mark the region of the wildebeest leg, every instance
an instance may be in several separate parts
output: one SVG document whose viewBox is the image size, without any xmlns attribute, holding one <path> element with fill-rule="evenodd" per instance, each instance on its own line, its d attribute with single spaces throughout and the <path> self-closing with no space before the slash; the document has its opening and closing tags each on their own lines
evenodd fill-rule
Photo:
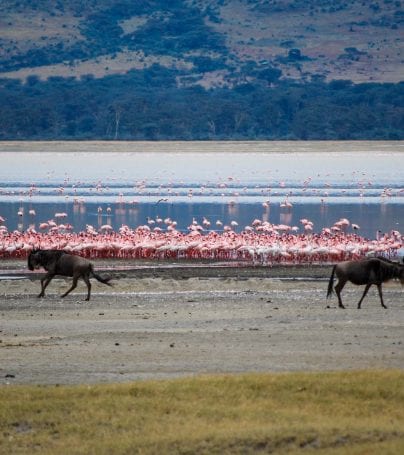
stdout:
<svg viewBox="0 0 404 455">
<path fill-rule="evenodd" d="M 341 296 L 340 294 L 345 285 L 347 281 L 339 279 L 338 283 L 337 284 L 334 288 L 338 298 L 339 306 L 341 308 L 345 309 L 345 308 L 342 302 Z"/>
<path fill-rule="evenodd" d="M 83 275 L 83 279 L 85 282 L 87 286 L 88 291 L 87 298 L 84 300 L 88 301 L 90 300 L 91 288 L 91 283 L 88 275 Z"/>
<path fill-rule="evenodd" d="M 69 289 L 62 295 L 60 296 L 63 298 L 66 296 L 73 290 L 77 287 L 77 283 L 79 278 L 79 276 L 73 276 L 73 280 L 71 288 Z"/>
<path fill-rule="evenodd" d="M 372 284 L 370 283 L 371 284 L 367 284 L 365 288 L 364 292 L 359 302 L 358 303 L 358 307 L 356 308 L 360 309 L 361 308 L 361 304 L 368 291 Z"/>
<path fill-rule="evenodd" d="M 46 288 L 55 275 L 56 274 L 51 273 L 47 273 L 41 280 L 41 291 L 38 297 L 44 297 Z"/>
<path fill-rule="evenodd" d="M 380 298 L 381 304 L 383 308 L 387 309 L 387 307 L 384 303 L 383 301 L 382 290 L 382 284 L 378 284 L 377 286 Z"/>
</svg>

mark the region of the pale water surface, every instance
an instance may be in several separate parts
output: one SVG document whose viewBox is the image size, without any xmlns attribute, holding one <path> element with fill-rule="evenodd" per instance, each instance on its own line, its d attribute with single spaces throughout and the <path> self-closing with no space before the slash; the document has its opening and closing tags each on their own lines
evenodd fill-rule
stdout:
<svg viewBox="0 0 404 455">
<path fill-rule="evenodd" d="M 369 238 L 375 237 L 377 231 L 404 230 L 404 142 L 0 142 L 0 213 L 9 229 L 25 230 L 30 227 L 38 228 L 39 223 L 53 218 L 56 213 L 64 212 L 68 217 L 62 221 L 72 225 L 75 231 L 83 230 L 88 223 L 96 228 L 107 223 L 118 229 L 123 223 L 133 227 L 147 223 L 148 219 L 170 218 L 177 221 L 179 230 L 186 230 L 193 220 L 201 223 L 204 217 L 208 218 L 214 230 L 218 220 L 225 224 L 236 221 L 240 230 L 257 218 L 274 223 L 301 226 L 299 219 L 304 217 L 313 221 L 315 231 L 328 227 L 343 216 L 360 225 L 360 233 Z M 289 209 L 280 207 L 286 200 L 294 206 Z M 30 209 L 36 212 L 35 216 L 29 214 Z"/>
</svg>

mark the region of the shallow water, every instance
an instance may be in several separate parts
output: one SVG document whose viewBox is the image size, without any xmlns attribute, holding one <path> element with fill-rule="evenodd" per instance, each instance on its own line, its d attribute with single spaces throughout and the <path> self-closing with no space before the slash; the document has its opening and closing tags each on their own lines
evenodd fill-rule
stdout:
<svg viewBox="0 0 404 455">
<path fill-rule="evenodd" d="M 1 142 L 0 147 L 0 214 L 9 230 L 39 229 L 39 223 L 55 218 L 55 214 L 66 214 L 57 222 L 72 225 L 74 231 L 81 231 L 89 224 L 97 228 L 109 223 L 116 231 L 124 224 L 133 228 L 154 221 L 153 226 L 166 227 L 160 220 L 167 218 L 176 221 L 178 230 L 185 231 L 193 221 L 201 224 L 205 216 L 210 222 L 210 229 L 222 229 L 222 225 L 238 222 L 234 230 L 241 230 L 255 219 L 302 228 L 299 219 L 306 218 L 314 222 L 314 230 L 319 231 L 344 217 L 360 226 L 360 234 L 368 238 L 375 238 L 377 232 L 404 231 L 404 142 L 96 142 Z M 292 204 L 291 208 L 280 207 L 286 201 Z M 36 215 L 30 215 L 29 210 L 35 210 Z"/>
</svg>

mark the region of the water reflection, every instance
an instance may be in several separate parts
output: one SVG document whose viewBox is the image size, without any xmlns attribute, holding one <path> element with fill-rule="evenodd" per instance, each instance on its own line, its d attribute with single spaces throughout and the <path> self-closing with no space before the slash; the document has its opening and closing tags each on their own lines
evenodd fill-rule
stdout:
<svg viewBox="0 0 404 455">
<path fill-rule="evenodd" d="M 234 230 L 240 231 L 257 219 L 275 224 L 302 227 L 300 221 L 303 217 L 314 222 L 314 231 L 319 232 L 322 228 L 331 226 L 342 217 L 360 226 L 360 235 L 374 239 L 377 231 L 388 232 L 394 229 L 404 232 L 404 204 L 355 204 L 349 203 L 329 204 L 294 204 L 290 211 L 286 211 L 277 204 L 270 204 L 264 207 L 259 203 L 252 204 L 226 203 L 161 203 L 157 205 L 153 203 L 129 204 L 59 204 L 49 203 L 35 204 L 35 217 L 28 215 L 28 208 L 34 206 L 30 203 L 12 204 L 0 202 L 0 211 L 9 230 L 24 231 L 31 228 L 41 232 L 40 225 L 43 221 L 55 220 L 55 213 L 66 212 L 66 218 L 62 220 L 63 224 L 69 226 L 76 232 L 86 229 L 87 224 L 99 229 L 108 223 L 116 232 L 123 224 L 132 228 L 149 223 L 148 220 L 163 220 L 167 218 L 177 222 L 177 230 L 187 231 L 189 225 L 194 221 L 203 226 L 204 219 L 210 222 L 210 228 L 205 223 L 204 228 L 221 230 L 223 226 L 235 221 Z M 15 215 L 21 211 L 23 215 Z"/>
<path fill-rule="evenodd" d="M 341 218 L 347 218 L 361 227 L 360 234 L 373 239 L 377 231 L 388 232 L 393 229 L 404 231 L 404 197 L 402 169 L 402 142 L 335 142 L 279 143 L 275 142 L 237 143 L 59 143 L 50 145 L 46 143 L 0 143 L 0 214 L 9 230 L 40 229 L 40 223 L 55 220 L 55 213 L 67 213 L 63 223 L 75 231 L 84 230 L 88 224 L 98 229 L 108 224 L 116 231 L 124 224 L 133 228 L 152 220 L 169 218 L 177 222 L 177 228 L 185 232 L 193 220 L 207 228 L 219 229 L 233 222 L 233 228 L 239 231 L 257 219 L 275 224 L 301 227 L 300 219 L 305 218 L 313 221 L 315 232 L 330 226 Z"/>
</svg>

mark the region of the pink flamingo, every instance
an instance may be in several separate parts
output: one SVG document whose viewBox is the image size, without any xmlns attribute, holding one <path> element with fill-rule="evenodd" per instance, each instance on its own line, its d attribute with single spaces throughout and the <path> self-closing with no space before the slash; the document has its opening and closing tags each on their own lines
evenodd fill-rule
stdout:
<svg viewBox="0 0 404 455">
<path fill-rule="evenodd" d="M 34 228 L 23 232 L 8 232 L 6 225 L 1 227 L 0 257 L 26 257 L 27 250 L 39 248 L 64 249 L 86 257 L 172 259 L 222 259 L 259 262 L 267 264 L 276 262 L 291 263 L 331 262 L 355 259 L 369 255 L 383 254 L 392 258 L 403 245 L 403 236 L 396 230 L 379 236 L 376 240 L 367 240 L 353 233 L 351 234 L 336 226 L 325 228 L 319 234 L 315 233 L 313 223 L 307 219 L 301 220 L 305 232 L 298 234 L 298 228 L 284 224 L 274 225 L 266 221 L 255 220 L 240 233 L 236 233 L 232 228 L 237 227 L 236 222 L 231 223 L 225 227 L 222 233 L 206 231 L 193 219 L 189 234 L 176 231 L 176 222 L 164 223 L 167 227 L 165 231 L 162 224 L 152 231 L 149 225 L 138 226 L 135 230 L 123 225 L 116 233 L 109 224 L 101 226 L 99 234 L 92 226 L 87 225 L 84 232 L 74 233 L 70 224 L 57 225 L 53 220 L 40 224 L 40 229 L 48 232 L 36 232 Z"/>
</svg>

